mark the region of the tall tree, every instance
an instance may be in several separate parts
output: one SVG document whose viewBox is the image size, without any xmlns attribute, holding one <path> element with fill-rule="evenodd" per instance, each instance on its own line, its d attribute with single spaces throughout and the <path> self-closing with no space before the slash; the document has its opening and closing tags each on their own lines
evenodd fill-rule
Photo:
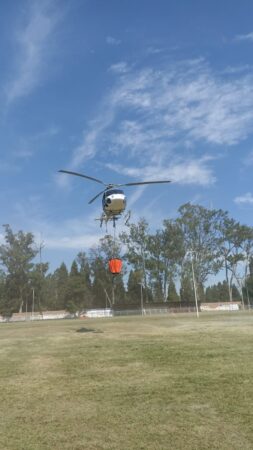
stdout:
<svg viewBox="0 0 253 450">
<path fill-rule="evenodd" d="M 210 210 L 198 205 L 193 205 L 188 203 L 179 207 L 179 213 L 180 215 L 176 222 L 180 225 L 184 238 L 184 245 L 186 254 L 190 252 L 193 259 L 195 274 L 197 285 L 204 285 L 207 279 L 210 274 L 216 274 L 222 266 L 222 263 L 219 258 L 219 237 L 220 237 L 218 225 L 221 219 L 222 211 L 220 210 Z"/>
<path fill-rule="evenodd" d="M 172 302 L 178 302 L 180 301 L 180 297 L 177 292 L 175 284 L 173 280 L 173 278 L 171 278 L 169 282 L 168 292 L 167 296 L 167 300 L 169 303 Z"/>
<path fill-rule="evenodd" d="M 184 271 L 181 276 L 181 277 L 180 298 L 182 302 L 187 303 L 191 303 L 195 302 L 195 298 L 193 286 L 192 278 L 189 272 Z"/>
<path fill-rule="evenodd" d="M 154 235 L 150 235 L 148 241 L 149 259 L 148 266 L 150 270 L 150 276 L 154 299 L 158 301 L 167 301 L 168 292 L 168 284 L 171 279 L 176 279 L 179 273 L 179 269 L 182 265 L 182 261 L 184 256 L 184 243 L 182 231 L 179 225 L 174 220 L 164 220 L 162 230 L 157 230 Z"/>
<path fill-rule="evenodd" d="M 92 291 L 93 297 L 93 306 L 101 308 L 109 307 L 113 306 L 112 285 L 112 277 L 109 273 L 108 269 L 105 265 L 103 258 L 98 255 L 95 256 L 92 261 L 91 266 L 93 277 Z"/>
<path fill-rule="evenodd" d="M 29 285 L 30 289 L 29 296 L 29 310 L 33 309 L 41 311 L 44 307 L 46 302 L 46 274 L 49 267 L 49 263 L 40 263 L 34 265 L 33 269 L 30 274 L 30 281 Z"/>
<path fill-rule="evenodd" d="M 79 269 L 79 273 L 81 277 L 81 284 L 83 292 L 83 303 L 82 301 L 83 308 L 87 308 L 92 306 L 93 301 L 92 290 L 91 273 L 91 269 L 89 259 L 85 252 L 79 252 L 76 258 L 76 261 L 78 265 Z"/>
<path fill-rule="evenodd" d="M 149 301 L 148 294 L 148 275 L 147 271 L 149 267 L 149 252 L 148 248 L 149 242 L 149 234 L 148 225 L 147 221 L 142 217 L 137 224 L 128 224 L 128 232 L 121 233 L 120 237 L 122 241 L 126 246 L 126 252 L 125 257 L 128 263 L 132 266 L 134 270 L 142 273 L 142 281 L 144 285 L 145 293 L 145 299 L 147 303 Z"/>
<path fill-rule="evenodd" d="M 29 294 L 29 281 L 34 265 L 32 261 L 36 255 L 38 251 L 35 246 L 33 233 L 25 233 L 21 231 L 14 233 L 9 225 L 4 225 L 5 234 L 4 238 L 6 243 L 0 246 L 0 261 L 6 273 L 6 297 L 10 303 L 11 309 L 22 311 L 23 306 Z"/>
<path fill-rule="evenodd" d="M 15 311 L 15 307 L 13 310 L 13 306 L 8 300 L 6 294 L 6 277 L 3 271 L 1 269 L 0 272 L 0 315 L 4 316 L 5 317 L 11 317 L 12 313 Z"/>
<path fill-rule="evenodd" d="M 53 303 L 55 307 L 55 309 L 64 309 L 67 307 L 68 285 L 68 278 L 69 276 L 67 268 L 65 263 L 62 263 L 58 269 L 56 269 L 53 275 L 55 283 L 54 301 Z"/>
<path fill-rule="evenodd" d="M 142 277 L 142 273 L 141 271 L 137 271 L 131 270 L 128 277 L 127 288 L 127 303 L 130 304 L 140 304 L 141 300 L 141 296 L 142 294 L 141 289 Z"/>
<path fill-rule="evenodd" d="M 99 245 L 92 249 L 90 256 L 93 281 L 93 286 L 92 290 L 95 304 L 98 307 L 112 306 L 117 303 L 125 302 L 125 292 L 123 280 L 123 274 L 119 274 L 115 276 L 110 273 L 108 264 L 110 259 L 115 258 L 120 258 L 121 250 L 121 242 L 111 235 L 107 235 L 99 241 Z"/>
<path fill-rule="evenodd" d="M 250 260 L 253 250 L 253 228 L 241 224 L 228 216 L 228 213 L 225 212 L 219 225 L 220 235 L 219 243 L 220 255 L 221 260 L 225 269 L 226 279 L 228 287 L 230 302 L 233 298 L 232 291 L 232 286 L 235 280 L 241 292 L 242 299 L 243 301 L 243 290 L 244 280 L 248 274 Z M 244 265 L 243 274 L 242 271 L 242 265 Z"/>
</svg>

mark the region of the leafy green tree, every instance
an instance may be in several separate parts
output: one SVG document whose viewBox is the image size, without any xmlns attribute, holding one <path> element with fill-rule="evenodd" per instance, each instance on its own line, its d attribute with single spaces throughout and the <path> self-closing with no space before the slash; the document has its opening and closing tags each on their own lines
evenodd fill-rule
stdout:
<svg viewBox="0 0 253 450">
<path fill-rule="evenodd" d="M 241 295 L 236 285 L 234 283 L 232 286 L 232 295 L 233 301 L 241 301 Z"/>
<path fill-rule="evenodd" d="M 49 263 L 40 263 L 33 265 L 33 269 L 30 273 L 29 286 L 30 287 L 29 292 L 29 305 L 28 310 L 32 310 L 32 304 L 34 300 L 34 310 L 40 311 L 45 308 L 46 300 L 46 274 L 49 267 Z"/>
<path fill-rule="evenodd" d="M 246 280 L 245 285 L 245 289 L 244 294 L 247 299 L 248 305 L 252 305 L 253 303 L 253 277 L 251 274 Z"/>
<path fill-rule="evenodd" d="M 91 307 L 92 301 L 91 286 L 89 285 L 89 281 L 87 277 L 87 273 L 83 269 L 85 268 L 81 267 L 83 271 L 79 271 L 78 265 L 76 260 L 74 260 L 71 266 L 70 272 L 68 278 L 67 288 L 66 293 L 66 308 L 69 312 L 74 313 L 79 312 L 87 308 Z"/>
<path fill-rule="evenodd" d="M 162 257 L 164 269 L 163 278 L 163 288 L 165 299 L 167 294 L 168 285 L 171 281 L 176 279 L 180 274 L 182 270 L 183 263 L 183 259 L 185 255 L 185 248 L 184 237 L 180 225 L 174 220 L 164 220 L 163 224 L 162 235 L 161 257 Z"/>
<path fill-rule="evenodd" d="M 44 303 L 40 304 L 40 309 L 45 310 L 53 310 L 62 309 L 59 305 L 58 284 L 58 278 L 57 274 L 58 274 L 57 270 L 52 274 L 50 273 L 45 276 L 43 288 L 43 302 Z M 38 304 L 38 300 L 36 290 L 34 291 L 35 301 L 35 311 L 36 309 Z"/>
<path fill-rule="evenodd" d="M 78 265 L 79 269 L 79 271 L 84 280 L 86 288 L 89 290 L 91 290 L 91 270 L 88 257 L 86 256 L 85 252 L 79 252 L 76 258 L 76 261 Z"/>
<path fill-rule="evenodd" d="M 189 273 L 185 272 L 182 274 L 181 281 L 180 294 L 180 298 L 182 302 L 191 303 L 195 302 L 195 297 L 194 292 L 192 279 Z"/>
<path fill-rule="evenodd" d="M 93 260 L 91 264 L 93 275 L 92 293 L 93 295 L 93 306 L 99 308 L 111 307 L 113 304 L 112 287 L 112 277 L 105 265 L 103 258 L 97 255 Z"/>
<path fill-rule="evenodd" d="M 18 231 L 18 233 L 14 233 L 9 225 L 4 225 L 5 235 L 5 244 L 0 245 L 0 261 L 6 273 L 6 298 L 9 304 L 10 310 L 19 310 L 21 313 L 25 301 L 27 301 L 27 297 L 29 294 L 29 279 L 34 266 L 32 262 L 38 251 L 35 247 L 34 241 L 34 237 L 32 233 L 25 233 L 22 231 Z"/>
<path fill-rule="evenodd" d="M 77 262 L 79 268 L 79 272 L 81 279 L 81 283 L 83 294 L 82 306 L 84 309 L 87 308 L 91 307 L 93 302 L 91 275 L 92 277 L 91 270 L 89 260 L 85 252 L 79 252 L 76 258 L 76 262 Z"/>
<path fill-rule="evenodd" d="M 186 253 L 191 251 L 194 259 L 194 268 L 197 285 L 204 285 L 209 275 L 218 273 L 222 266 L 222 264 L 219 258 L 219 238 L 220 236 L 218 226 L 222 212 L 221 210 L 210 210 L 198 205 L 193 205 L 189 203 L 182 205 L 179 209 L 179 213 L 180 215 L 177 221 L 181 228 L 184 238 L 184 245 Z"/>
<path fill-rule="evenodd" d="M 68 297 L 68 277 L 69 277 L 67 268 L 65 263 L 62 263 L 58 269 L 56 269 L 53 275 L 55 288 L 53 305 L 56 310 L 66 309 L 67 305 Z"/>
<path fill-rule="evenodd" d="M 249 275 L 252 276 L 253 276 L 253 256 L 250 256 L 249 261 Z"/>
<path fill-rule="evenodd" d="M 206 292 L 205 294 L 206 298 L 206 302 L 227 302 L 229 299 L 227 282 L 225 279 L 222 283 L 220 282 L 211 286 L 206 287 Z"/>
<path fill-rule="evenodd" d="M 0 315 L 9 318 L 15 310 L 15 307 L 13 310 L 13 305 L 8 301 L 6 293 L 6 277 L 3 271 L 1 269 L 0 271 Z"/>
<path fill-rule="evenodd" d="M 245 279 L 248 274 L 249 263 L 253 248 L 253 228 L 241 224 L 228 216 L 228 212 L 223 212 L 219 225 L 220 236 L 219 240 L 220 258 L 221 261 L 225 270 L 226 279 L 230 301 L 233 300 L 232 284 L 236 281 L 241 293 L 242 299 L 243 301 L 243 284 L 242 280 Z M 244 264 L 244 273 L 242 273 L 242 268 Z"/>
<path fill-rule="evenodd" d="M 81 309 L 81 305 L 83 302 L 84 293 L 83 290 L 82 279 L 78 270 L 78 266 L 76 261 L 73 261 L 68 278 L 66 293 L 66 308 L 69 312 L 73 313 Z"/>
<path fill-rule="evenodd" d="M 180 302 L 180 297 L 177 292 L 175 284 L 173 280 L 173 278 L 170 278 L 168 290 L 167 299 L 168 302 Z"/>
<path fill-rule="evenodd" d="M 144 285 L 144 291 L 145 301 L 148 302 L 149 300 L 148 291 L 148 275 L 147 271 L 149 262 L 149 252 L 148 247 L 149 243 L 148 224 L 145 219 L 141 218 L 137 224 L 128 224 L 128 232 L 121 233 L 120 238 L 127 247 L 125 257 L 129 265 L 133 267 L 134 271 L 141 272 L 142 274 L 142 281 Z"/>
<path fill-rule="evenodd" d="M 141 271 L 137 271 L 131 270 L 128 277 L 127 288 L 127 303 L 130 304 L 140 304 L 141 294 L 141 286 L 140 286 L 142 282 L 142 273 Z"/>
<path fill-rule="evenodd" d="M 161 302 L 167 300 L 164 291 L 164 278 L 167 272 L 165 263 L 163 257 L 163 250 L 164 242 L 162 232 L 158 229 L 155 235 L 150 235 L 147 244 L 149 255 L 148 263 L 149 273 L 150 286 L 152 290 L 154 301 Z"/>
<path fill-rule="evenodd" d="M 120 241 L 110 235 L 106 235 L 104 238 L 100 239 L 98 246 L 92 249 L 90 253 L 91 269 L 93 281 L 92 289 L 94 305 L 97 307 L 101 307 L 112 306 L 117 303 L 125 303 L 125 290 L 123 280 L 124 267 L 123 269 L 123 273 L 116 276 L 112 275 L 109 270 L 109 260 L 115 258 L 120 258 L 121 250 L 121 245 Z"/>
</svg>

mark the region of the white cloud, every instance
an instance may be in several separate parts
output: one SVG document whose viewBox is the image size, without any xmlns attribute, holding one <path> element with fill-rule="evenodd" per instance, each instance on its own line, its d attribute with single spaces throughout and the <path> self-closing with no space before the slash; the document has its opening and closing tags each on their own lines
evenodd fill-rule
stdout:
<svg viewBox="0 0 253 450">
<path fill-rule="evenodd" d="M 99 241 L 102 233 L 100 229 L 99 221 L 94 219 L 100 217 L 101 211 L 99 207 L 95 208 L 88 215 L 82 214 L 71 219 L 59 221 L 48 218 L 43 211 L 43 199 L 35 195 L 27 198 L 25 202 L 20 202 L 14 205 L 15 214 L 12 221 L 18 224 L 18 229 L 30 230 L 34 235 L 38 244 L 42 239 L 46 249 L 71 249 L 79 251 L 88 249 Z"/>
<path fill-rule="evenodd" d="M 253 151 L 251 151 L 243 161 L 244 165 L 248 167 L 252 166 L 253 164 Z"/>
<path fill-rule="evenodd" d="M 93 234 L 81 234 L 83 235 L 74 236 L 52 237 L 46 237 L 44 242 L 47 249 L 70 249 L 78 251 L 85 249 L 90 249 L 92 246 L 97 245 L 98 241 L 99 241 L 100 235 L 96 234 L 92 235 Z"/>
<path fill-rule="evenodd" d="M 130 195 L 128 200 L 127 203 L 128 208 L 134 207 L 133 206 L 142 196 L 146 189 L 146 188 L 145 184 L 144 186 L 140 186 L 136 188 L 132 194 Z"/>
<path fill-rule="evenodd" d="M 0 173 L 8 173 L 17 172 L 21 171 L 21 167 L 17 165 L 10 162 L 1 161 L 0 164 Z"/>
<path fill-rule="evenodd" d="M 171 181 L 182 185 L 189 184 L 193 184 L 203 186 L 209 186 L 215 182 L 215 178 L 211 170 L 206 165 L 208 158 L 204 157 L 197 160 L 192 159 L 187 161 L 179 160 L 172 161 L 165 166 L 155 165 L 150 166 L 150 165 L 139 167 L 128 167 L 120 165 L 111 164 L 107 164 L 107 167 L 117 172 L 118 173 L 140 179 L 137 181 L 171 180 Z"/>
<path fill-rule="evenodd" d="M 79 167 L 86 161 L 99 157 L 101 162 L 113 160 L 114 167 L 124 159 L 125 174 L 134 177 L 154 177 L 168 175 L 180 184 L 195 184 L 208 186 L 214 182 L 215 178 L 210 167 L 210 159 L 203 157 L 202 147 L 215 157 L 223 151 L 223 147 L 229 148 L 247 138 L 253 130 L 253 77 L 250 72 L 236 72 L 229 77 L 223 77 L 221 73 L 214 73 L 202 58 L 169 65 L 158 69 L 148 67 L 140 70 L 133 66 L 126 71 L 124 62 L 118 66 L 117 79 L 110 93 L 104 97 L 96 118 L 83 133 L 83 138 L 79 146 L 74 149 L 70 165 L 73 169 Z"/>
<path fill-rule="evenodd" d="M 97 154 L 98 150 L 97 142 L 101 136 L 105 132 L 106 128 L 110 126 L 114 119 L 114 112 L 111 108 L 107 112 L 107 114 L 101 113 L 97 120 L 93 121 L 89 124 L 89 129 L 83 132 L 83 137 L 81 142 L 73 151 L 73 155 L 70 167 L 72 170 L 78 167 L 85 161 L 93 158 Z"/>
<path fill-rule="evenodd" d="M 25 137 L 20 138 L 13 153 L 14 156 L 19 159 L 27 159 L 31 158 L 34 154 L 43 148 L 44 150 L 44 145 L 46 140 L 52 139 L 58 134 L 59 130 L 56 126 L 51 126 L 46 129 L 38 133 Z"/>
<path fill-rule="evenodd" d="M 107 44 L 115 46 L 117 46 L 121 44 L 121 40 L 115 38 L 111 36 L 107 36 L 106 40 Z"/>
<path fill-rule="evenodd" d="M 6 87 L 6 93 L 7 103 L 9 104 L 19 98 L 29 94 L 41 83 L 43 75 L 45 75 L 45 70 L 49 55 L 52 48 L 52 36 L 60 17 L 59 12 L 54 10 L 54 2 L 49 2 L 45 1 L 39 2 L 34 2 L 30 3 L 31 7 L 26 13 L 25 18 L 26 22 L 22 29 L 18 30 L 15 36 L 18 50 L 16 57 L 16 65 L 14 74 L 10 77 L 10 81 Z"/>
<path fill-rule="evenodd" d="M 252 193 L 248 192 L 246 194 L 239 196 L 237 196 L 234 200 L 235 203 L 239 205 L 253 205 L 253 197 Z"/>
<path fill-rule="evenodd" d="M 237 35 L 235 39 L 237 41 L 249 41 L 253 42 L 253 32 L 251 32 L 247 34 Z"/>
<path fill-rule="evenodd" d="M 153 55 L 159 54 L 163 52 L 163 49 L 157 47 L 151 46 L 149 47 L 148 47 L 146 51 L 148 53 L 146 54 Z"/>
<path fill-rule="evenodd" d="M 117 63 L 110 66 L 108 70 L 110 71 L 108 72 L 112 72 L 117 74 L 121 74 L 126 73 L 130 71 L 130 69 L 129 65 L 125 62 L 122 61 L 122 62 Z"/>
</svg>

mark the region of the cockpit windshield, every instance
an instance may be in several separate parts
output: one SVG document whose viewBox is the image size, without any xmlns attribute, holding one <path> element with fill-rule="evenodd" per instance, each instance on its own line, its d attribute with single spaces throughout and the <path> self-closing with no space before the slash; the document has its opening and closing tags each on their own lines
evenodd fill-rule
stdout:
<svg viewBox="0 0 253 450">
<path fill-rule="evenodd" d="M 107 190 L 105 193 L 106 196 L 114 194 L 124 194 L 124 192 L 122 190 L 118 189 L 110 189 L 112 190 Z"/>
</svg>

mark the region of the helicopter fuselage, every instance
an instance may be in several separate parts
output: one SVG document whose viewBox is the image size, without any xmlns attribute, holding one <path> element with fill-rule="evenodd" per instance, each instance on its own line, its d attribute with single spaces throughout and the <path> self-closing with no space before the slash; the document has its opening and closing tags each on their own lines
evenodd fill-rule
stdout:
<svg viewBox="0 0 253 450">
<path fill-rule="evenodd" d="M 103 194 L 102 201 L 103 212 L 100 218 L 95 220 L 100 220 L 101 227 L 104 222 L 107 224 L 108 221 L 112 221 L 115 228 L 115 221 L 119 218 L 126 208 L 126 197 L 123 191 L 117 187 L 128 186 L 151 185 L 153 184 L 168 183 L 172 182 L 170 180 L 144 181 L 133 182 L 122 184 L 107 184 L 100 180 L 96 178 L 80 173 L 72 171 L 60 169 L 59 172 L 67 174 L 73 175 L 87 179 L 98 183 L 103 185 L 104 189 L 92 198 L 88 203 L 90 204 L 94 202 L 94 201 Z M 130 211 L 126 216 L 126 224 L 129 220 L 130 216 Z"/>
<path fill-rule="evenodd" d="M 103 194 L 102 203 L 103 210 L 106 216 L 109 217 L 114 217 L 119 215 L 125 210 L 126 206 L 126 197 L 123 191 L 124 190 L 116 189 L 109 189 Z"/>
</svg>

